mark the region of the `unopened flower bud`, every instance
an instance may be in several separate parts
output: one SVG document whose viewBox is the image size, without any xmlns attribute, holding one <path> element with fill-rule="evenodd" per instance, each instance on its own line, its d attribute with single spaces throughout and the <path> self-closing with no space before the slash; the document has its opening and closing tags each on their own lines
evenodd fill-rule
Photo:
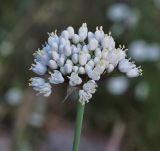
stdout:
<svg viewBox="0 0 160 151">
<path fill-rule="evenodd" d="M 112 37 L 113 36 L 109 36 L 107 35 L 102 39 L 101 43 L 103 48 L 107 48 L 107 49 L 111 50 L 115 48 L 115 43 Z"/>
<path fill-rule="evenodd" d="M 78 58 L 79 58 L 78 54 L 74 53 L 76 54 L 73 54 L 71 58 L 72 58 L 72 62 L 75 64 L 79 63 L 78 62 Z"/>
<path fill-rule="evenodd" d="M 54 73 L 50 73 L 51 76 L 49 80 L 50 80 L 50 83 L 57 84 L 63 83 L 64 81 L 64 79 L 61 73 L 62 72 L 57 71 L 59 70 L 54 70 Z"/>
<path fill-rule="evenodd" d="M 114 70 L 114 66 L 111 64 L 109 64 L 107 68 L 107 72 L 109 73 L 113 71 Z"/>
<path fill-rule="evenodd" d="M 69 34 L 67 30 L 64 30 L 61 34 L 61 36 L 65 39 L 69 39 Z"/>
<path fill-rule="evenodd" d="M 69 81 L 70 86 L 74 86 L 79 85 L 82 83 L 82 79 L 79 77 L 77 73 L 74 72 L 73 71 L 69 77 L 68 75 Z"/>
<path fill-rule="evenodd" d="M 78 70 L 79 74 L 85 74 L 85 70 L 84 67 L 80 66 L 82 67 L 79 67 L 79 72 Z"/>
<path fill-rule="evenodd" d="M 38 62 L 37 61 L 35 65 L 34 63 L 31 68 L 32 71 L 40 75 L 41 75 L 45 74 L 47 70 L 46 66 Z"/>
<path fill-rule="evenodd" d="M 87 57 L 85 52 L 81 51 L 79 53 L 79 64 L 83 66 L 84 65 L 87 63 Z"/>
<path fill-rule="evenodd" d="M 76 44 L 78 43 L 80 39 L 79 40 L 79 36 L 76 34 L 74 34 L 72 38 L 73 43 Z"/>
<path fill-rule="evenodd" d="M 64 53 L 67 57 L 71 55 L 72 51 L 71 52 L 71 47 L 67 45 L 67 46 L 64 47 Z"/>
<path fill-rule="evenodd" d="M 87 64 L 93 68 L 94 66 L 95 65 L 94 60 L 89 60 Z"/>
<path fill-rule="evenodd" d="M 69 26 L 67 29 L 67 30 L 69 34 L 69 39 L 71 39 L 72 38 L 74 34 L 74 30 L 73 27 Z"/>
<path fill-rule="evenodd" d="M 99 58 L 101 58 L 102 54 L 100 47 L 99 49 L 98 47 L 95 51 L 95 56 Z"/>
<path fill-rule="evenodd" d="M 58 66 L 61 67 L 63 66 L 65 61 L 64 57 L 60 57 L 57 61 Z"/>
<path fill-rule="evenodd" d="M 53 50 L 52 55 L 53 60 L 57 61 L 59 59 L 59 55 L 55 50 L 54 52 Z"/>
<path fill-rule="evenodd" d="M 52 69 L 57 69 L 58 67 L 57 63 L 55 62 L 57 61 L 51 60 L 50 59 L 49 64 L 48 66 Z"/>
<path fill-rule="evenodd" d="M 77 66 L 73 66 L 73 72 L 78 73 L 79 67 Z"/>
<path fill-rule="evenodd" d="M 65 64 L 64 67 L 64 71 L 68 74 L 72 72 L 72 70 L 73 66 L 70 64 Z"/>
<path fill-rule="evenodd" d="M 85 68 L 86 73 L 90 72 L 92 69 L 93 68 L 89 65 L 87 64 L 86 63 Z"/>
<path fill-rule="evenodd" d="M 98 42 L 95 38 L 91 38 L 93 39 L 90 39 L 88 46 L 88 49 L 93 51 L 94 50 L 98 47 Z"/>
<path fill-rule="evenodd" d="M 95 57 L 94 60 L 94 64 L 97 64 L 99 62 L 100 58 L 99 57 Z"/>
<path fill-rule="evenodd" d="M 81 42 L 85 40 L 87 36 L 88 32 L 87 24 L 85 23 L 83 23 L 81 27 L 80 27 L 78 32 L 79 34 L 80 40 Z"/>
</svg>

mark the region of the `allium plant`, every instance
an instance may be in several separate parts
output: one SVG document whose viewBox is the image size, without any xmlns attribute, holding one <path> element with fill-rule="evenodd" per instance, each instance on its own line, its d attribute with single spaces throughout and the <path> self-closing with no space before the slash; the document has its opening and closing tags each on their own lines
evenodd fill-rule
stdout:
<svg viewBox="0 0 160 151">
<path fill-rule="evenodd" d="M 76 34 L 73 27 L 69 27 L 60 33 L 59 37 L 56 33 L 56 31 L 49 34 L 48 40 L 45 44 L 42 49 L 34 53 L 34 63 L 31 67 L 31 70 L 37 74 L 38 76 L 30 79 L 30 86 L 32 86 L 35 91 L 44 96 L 47 97 L 52 93 L 52 85 L 60 84 L 66 82 L 71 87 L 79 87 L 79 99 L 75 132 L 73 147 L 73 151 L 78 151 L 78 145 L 79 147 L 81 129 L 85 104 L 88 103 L 92 96 L 96 91 L 97 87 L 97 81 L 99 81 L 103 75 L 110 74 L 114 69 L 118 67 L 119 71 L 126 74 L 129 78 L 137 77 L 142 74 L 141 68 L 136 66 L 131 60 L 132 59 L 127 59 L 126 48 L 121 46 L 118 48 L 115 47 L 115 42 L 111 34 L 105 34 L 101 26 L 100 28 L 97 27 L 95 32 L 89 31 L 86 23 L 83 23 Z"/>
</svg>

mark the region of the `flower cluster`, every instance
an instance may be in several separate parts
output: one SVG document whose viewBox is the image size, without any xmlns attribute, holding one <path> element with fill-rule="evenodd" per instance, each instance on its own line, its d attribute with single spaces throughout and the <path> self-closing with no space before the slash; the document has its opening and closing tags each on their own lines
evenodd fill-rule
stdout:
<svg viewBox="0 0 160 151">
<path fill-rule="evenodd" d="M 60 84 L 66 82 L 68 82 L 70 86 L 81 86 L 81 90 L 79 90 L 79 101 L 83 104 L 89 101 L 89 100 L 95 92 L 97 86 L 96 81 L 100 80 L 101 75 L 112 72 L 117 66 L 120 71 L 125 73 L 129 77 L 136 77 L 142 74 L 140 67 L 137 68 L 135 64 L 128 59 L 126 59 L 126 49 L 123 47 L 115 48 L 115 42 L 111 34 L 105 34 L 101 26 L 100 28 L 97 27 L 95 32 L 88 31 L 87 24 L 83 23 L 79 29 L 78 34 L 76 34 L 73 27 L 69 27 L 60 34 L 60 36 L 57 36 L 56 32 L 49 34 L 48 42 L 43 46 L 42 50 L 38 50 L 34 55 L 34 62 L 36 63 L 31 65 L 31 70 L 40 76 L 43 76 L 43 77 L 37 77 L 31 78 L 31 82 L 30 85 L 37 91 L 41 94 L 45 96 L 49 96 L 51 94 L 52 90 L 51 84 Z M 48 75 L 48 79 L 44 80 L 44 74 L 45 75 Z"/>
</svg>

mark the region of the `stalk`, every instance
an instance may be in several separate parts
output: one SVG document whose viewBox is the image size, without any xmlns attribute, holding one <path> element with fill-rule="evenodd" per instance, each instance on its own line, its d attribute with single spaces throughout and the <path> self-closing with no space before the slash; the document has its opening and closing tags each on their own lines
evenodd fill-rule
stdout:
<svg viewBox="0 0 160 151">
<path fill-rule="evenodd" d="M 78 101 L 77 115 L 76 119 L 76 123 L 74 135 L 74 138 L 72 151 L 78 151 L 80 142 L 81 131 L 82 127 L 83 118 L 85 105 L 81 105 L 83 104 Z"/>
</svg>

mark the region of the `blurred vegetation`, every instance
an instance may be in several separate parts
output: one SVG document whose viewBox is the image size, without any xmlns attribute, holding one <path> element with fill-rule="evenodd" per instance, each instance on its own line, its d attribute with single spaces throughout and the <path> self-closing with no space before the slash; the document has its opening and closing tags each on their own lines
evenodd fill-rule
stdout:
<svg viewBox="0 0 160 151">
<path fill-rule="evenodd" d="M 50 150 L 47 147 L 47 136 L 58 127 L 62 128 L 69 127 L 74 123 L 76 104 L 73 98 L 62 104 L 61 101 L 65 96 L 66 90 L 66 86 L 55 89 L 53 95 L 46 100 L 40 96 L 36 97 L 35 92 L 28 87 L 28 80 L 33 74 L 28 70 L 33 60 L 32 53 L 39 48 L 48 38 L 47 32 L 51 32 L 57 29 L 59 33 L 67 26 L 72 25 L 77 29 L 83 22 L 87 22 L 89 29 L 94 30 L 98 25 L 102 25 L 107 34 L 110 30 L 115 38 L 117 45 L 123 43 L 127 46 L 134 41 L 138 39 L 142 39 L 148 43 L 153 43 L 160 44 L 160 0 L 148 0 L 144 1 L 136 0 L 93 0 L 48 0 L 44 1 L 26 0 L 2 0 L 0 7 L 0 137 L 5 132 L 11 140 L 13 150 L 17 151 Z M 138 78 L 129 80 L 129 86 L 126 92 L 120 95 L 112 95 L 106 88 L 107 81 L 100 82 L 98 90 L 94 97 L 86 107 L 85 124 L 85 132 L 91 131 L 95 136 L 99 134 L 102 138 L 109 137 L 114 126 L 118 121 L 123 122 L 126 128 L 124 136 L 122 140 L 120 150 L 125 151 L 129 150 L 138 151 L 159 151 L 160 129 L 160 69 L 160 59 L 153 61 L 138 62 L 142 65 L 143 72 L 143 76 Z M 125 24 L 112 22 L 107 16 L 107 12 L 110 6 L 119 3 L 124 3 L 138 12 L 139 18 L 136 25 L 129 27 Z M 142 82 L 147 83 L 148 89 L 147 96 L 142 99 L 136 98 L 135 91 L 137 85 Z M 110 76 L 116 76 L 116 73 Z M 145 91 L 143 88 L 139 91 Z M 8 151 L 4 149 L 3 151 Z"/>
</svg>

